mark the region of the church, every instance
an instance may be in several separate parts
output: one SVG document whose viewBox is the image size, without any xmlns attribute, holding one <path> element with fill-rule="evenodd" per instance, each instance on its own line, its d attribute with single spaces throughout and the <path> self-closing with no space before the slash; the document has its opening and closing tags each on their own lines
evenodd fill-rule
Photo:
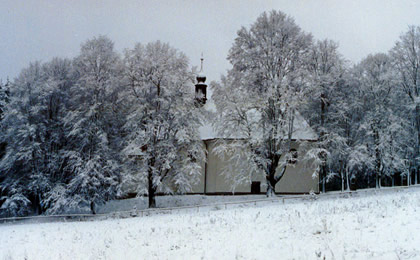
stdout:
<svg viewBox="0 0 420 260">
<path fill-rule="evenodd" d="M 192 186 L 191 193 L 196 194 L 222 195 L 235 194 L 264 194 L 266 191 L 266 182 L 265 177 L 261 174 L 251 174 L 252 178 L 247 182 L 241 183 L 232 193 L 232 181 L 229 181 L 225 176 L 221 174 L 223 168 L 229 163 L 228 157 L 222 159 L 214 153 L 217 141 L 223 138 L 229 140 L 229 142 L 239 142 L 243 140 L 218 135 L 214 128 L 211 115 L 217 113 L 215 105 L 208 96 L 206 77 L 203 73 L 203 58 L 201 61 L 201 69 L 196 78 L 195 92 L 200 104 L 208 114 L 207 122 L 199 129 L 203 148 L 206 149 L 206 160 L 201 164 L 202 171 L 199 182 Z M 317 135 L 304 119 L 303 117 L 297 114 L 294 124 L 294 131 L 292 138 L 291 151 L 293 155 L 293 167 L 288 167 L 280 181 L 276 185 L 276 193 L 283 194 L 305 194 L 313 192 L 318 194 L 319 190 L 319 176 L 314 174 L 315 170 L 315 166 L 309 167 L 300 161 L 300 157 L 305 153 L 302 142 L 313 144 L 317 141 Z"/>
</svg>

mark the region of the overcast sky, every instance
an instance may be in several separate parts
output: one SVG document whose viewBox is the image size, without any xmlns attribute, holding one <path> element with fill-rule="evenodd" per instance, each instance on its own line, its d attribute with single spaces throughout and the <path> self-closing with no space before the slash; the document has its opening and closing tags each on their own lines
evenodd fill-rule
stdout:
<svg viewBox="0 0 420 260">
<path fill-rule="evenodd" d="M 408 0 L 389 1 L 385 0 L 372 1 L 366 0 L 314 0 L 262 1 L 250 0 L 246 1 L 222 0 L 161 1 L 155 0 L 146 1 L 106 0 L 0 0 L 0 78 L 4 79 L 8 76 L 13 79 L 31 61 L 39 60 L 46 61 L 55 56 L 72 58 L 78 54 L 81 42 L 98 35 L 106 35 L 114 41 L 116 50 L 120 52 L 125 48 L 132 48 L 136 42 L 146 43 L 151 41 L 160 40 L 166 42 L 187 54 L 192 65 L 199 65 L 200 54 L 204 52 L 205 64 L 205 71 L 209 80 L 216 80 L 230 67 L 226 57 L 238 30 L 242 26 L 249 27 L 263 11 L 280 10 L 295 18 L 296 23 L 307 32 L 311 32 L 316 39 L 329 38 L 339 42 L 341 52 L 345 58 L 353 62 L 358 62 L 369 53 L 386 52 L 392 47 L 402 32 L 406 31 L 409 25 L 420 25 L 420 1 Z"/>
</svg>

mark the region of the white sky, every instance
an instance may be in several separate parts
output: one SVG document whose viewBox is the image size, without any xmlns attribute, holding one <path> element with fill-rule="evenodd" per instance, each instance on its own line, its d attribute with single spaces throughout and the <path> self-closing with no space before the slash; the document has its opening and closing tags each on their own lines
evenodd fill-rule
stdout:
<svg viewBox="0 0 420 260">
<path fill-rule="evenodd" d="M 132 48 L 136 42 L 146 43 L 151 41 L 160 40 L 166 42 L 187 54 L 192 65 L 199 65 L 200 54 L 204 52 L 207 81 L 216 80 L 230 67 L 226 59 L 229 49 L 232 45 L 238 29 L 242 26 L 249 27 L 263 11 L 280 10 L 294 17 L 298 25 L 304 30 L 313 34 L 316 39 L 329 38 L 339 42 L 341 53 L 350 61 L 357 62 L 369 53 L 386 52 L 392 47 L 401 33 L 406 31 L 409 25 L 420 25 L 420 1 L 408 0 L 391 1 L 383 0 L 372 1 L 368 0 L 287 0 L 262 1 L 252 0 L 214 0 L 154 1 L 80 0 L 0 0 L 0 79 L 13 78 L 31 61 L 37 60 L 46 61 L 55 56 L 72 58 L 78 54 L 81 42 L 100 34 L 106 35 L 114 41 L 116 50 L 120 52 L 125 48 Z"/>
</svg>

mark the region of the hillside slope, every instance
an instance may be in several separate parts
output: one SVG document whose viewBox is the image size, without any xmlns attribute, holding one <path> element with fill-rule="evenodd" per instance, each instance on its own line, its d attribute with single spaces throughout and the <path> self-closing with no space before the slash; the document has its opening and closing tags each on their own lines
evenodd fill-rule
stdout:
<svg viewBox="0 0 420 260">
<path fill-rule="evenodd" d="M 352 196 L 322 196 L 317 200 L 295 200 L 254 206 L 252 205 L 224 210 L 205 210 L 198 212 L 186 212 L 125 219 L 114 219 L 80 222 L 41 223 L 35 224 L 0 224 L 0 259 L 197 259 L 324 259 L 368 259 L 420 259 L 420 187 L 414 187 L 403 190 L 388 190 L 356 193 Z"/>
</svg>

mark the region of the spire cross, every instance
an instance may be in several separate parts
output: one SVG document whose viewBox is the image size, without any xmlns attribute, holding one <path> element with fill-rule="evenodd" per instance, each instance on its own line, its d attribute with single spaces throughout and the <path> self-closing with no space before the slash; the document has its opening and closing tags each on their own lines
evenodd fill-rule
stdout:
<svg viewBox="0 0 420 260">
<path fill-rule="evenodd" d="M 203 70 L 203 62 L 204 58 L 203 57 L 203 53 L 201 53 L 201 60 L 200 58 L 201 62 L 201 67 L 200 72 L 204 71 Z"/>
</svg>

